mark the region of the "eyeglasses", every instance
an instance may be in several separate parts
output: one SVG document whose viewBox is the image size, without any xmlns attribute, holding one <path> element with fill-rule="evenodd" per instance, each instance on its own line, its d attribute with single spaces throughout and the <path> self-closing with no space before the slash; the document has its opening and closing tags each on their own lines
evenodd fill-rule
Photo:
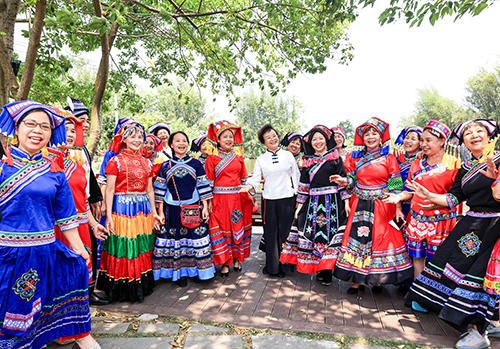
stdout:
<svg viewBox="0 0 500 349">
<path fill-rule="evenodd" d="M 47 122 L 41 122 L 41 123 L 34 121 L 36 120 L 28 119 L 27 119 L 22 121 L 25 125 L 26 127 L 31 128 L 36 128 L 39 124 L 40 128 L 44 131 L 50 131 L 52 128 L 51 124 Z"/>
</svg>

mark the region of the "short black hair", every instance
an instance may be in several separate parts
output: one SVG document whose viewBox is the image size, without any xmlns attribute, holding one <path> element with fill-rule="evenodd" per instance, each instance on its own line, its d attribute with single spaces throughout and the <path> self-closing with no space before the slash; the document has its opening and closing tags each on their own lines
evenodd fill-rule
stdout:
<svg viewBox="0 0 500 349">
<path fill-rule="evenodd" d="M 170 148 L 173 142 L 174 136 L 178 134 L 181 134 L 185 136 L 188 144 L 189 144 L 189 138 L 185 132 L 181 131 L 176 131 L 170 135 L 168 139 L 168 144 Z"/>
<path fill-rule="evenodd" d="M 258 137 L 259 140 L 261 144 L 264 144 L 264 135 L 270 131 L 274 131 L 279 139 L 279 135 L 278 132 L 274 129 L 272 125 L 268 123 L 269 124 L 266 124 L 259 129 L 257 133 Z"/>
</svg>

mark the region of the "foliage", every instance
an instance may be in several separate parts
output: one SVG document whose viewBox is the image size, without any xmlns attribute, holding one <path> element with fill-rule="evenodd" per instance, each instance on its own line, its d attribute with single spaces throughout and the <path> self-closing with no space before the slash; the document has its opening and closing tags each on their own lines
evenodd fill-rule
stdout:
<svg viewBox="0 0 500 349">
<path fill-rule="evenodd" d="M 415 104 L 414 114 L 408 117 L 403 117 L 400 121 L 399 126 L 404 127 L 415 125 L 423 127 L 426 126 L 430 119 L 433 118 L 438 120 L 446 124 L 452 129 L 459 124 L 475 117 L 472 113 L 468 112 L 454 101 L 441 96 L 436 89 L 432 87 L 433 88 L 418 90 L 419 99 Z"/>
<path fill-rule="evenodd" d="M 467 14 L 474 16 L 478 15 L 484 10 L 494 4 L 496 0 L 459 0 L 449 1 L 433 0 L 429 1 L 409 0 L 391 0 L 389 7 L 382 12 L 379 17 L 379 21 L 381 25 L 401 19 L 405 20 L 411 27 L 415 26 L 420 26 L 424 19 L 428 18 L 429 22 L 434 25 L 436 20 L 444 18 L 446 16 L 453 16 L 455 21 Z M 360 0 L 358 3 L 366 7 L 374 4 L 376 0 Z"/>
<path fill-rule="evenodd" d="M 482 68 L 477 75 L 469 79 L 466 86 L 466 93 L 465 100 L 467 104 L 473 111 L 477 113 L 478 117 L 493 119 L 500 121 L 500 66 L 496 66 L 491 73 Z"/>
<path fill-rule="evenodd" d="M 287 132 L 301 132 L 306 125 L 302 117 L 304 109 L 301 103 L 296 98 L 287 99 L 271 96 L 264 91 L 259 96 L 253 92 L 245 93 L 238 104 L 236 112 L 236 123 L 242 127 L 245 152 L 245 157 L 254 158 L 262 154 L 266 149 L 259 141 L 257 137 L 257 131 L 264 125 L 268 123 L 272 124 L 282 138 Z"/>
<path fill-rule="evenodd" d="M 113 46 L 120 50 L 116 61 L 118 68 L 112 75 L 115 82 L 120 81 L 128 85 L 133 75 L 151 81 L 153 87 L 172 83 L 172 72 L 184 80 L 203 87 L 208 86 L 216 94 L 223 90 L 231 95 L 234 86 L 242 86 L 249 82 L 256 82 L 262 90 L 266 85 L 274 95 L 286 87 L 287 82 L 299 72 L 318 73 L 326 69 L 325 59 L 335 58 L 342 62 L 349 61 L 352 57 L 344 32 L 347 23 L 356 17 L 346 1 L 332 8 L 323 1 L 307 0 L 278 1 L 256 0 L 250 3 L 244 0 L 222 1 L 207 1 L 193 0 L 164 2 L 153 0 L 101 3 L 104 12 L 102 17 L 95 16 L 92 4 L 87 1 L 56 0 L 49 4 L 45 21 L 52 44 L 66 42 L 73 52 L 92 51 L 100 47 L 100 36 L 111 33 L 114 23 L 118 28 Z M 148 56 L 148 64 L 142 60 L 141 55 Z"/>
<path fill-rule="evenodd" d="M 178 81 L 175 86 L 160 86 L 153 92 L 134 92 L 132 96 L 129 91 L 122 91 L 119 95 L 119 118 L 132 117 L 147 128 L 156 123 L 162 121 L 166 122 L 171 128 L 172 132 L 179 130 L 183 131 L 188 135 L 190 140 L 198 137 L 202 132 L 206 132 L 213 117 L 210 111 L 207 110 L 206 99 L 199 94 L 185 82 Z M 115 125 L 115 111 L 103 114 L 102 133 L 99 149 L 105 149 L 110 143 Z"/>
</svg>

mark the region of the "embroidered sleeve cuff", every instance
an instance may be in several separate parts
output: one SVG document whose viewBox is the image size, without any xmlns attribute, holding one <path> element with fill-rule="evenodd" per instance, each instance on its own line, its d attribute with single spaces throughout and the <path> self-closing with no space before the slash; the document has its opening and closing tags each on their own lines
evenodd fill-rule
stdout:
<svg viewBox="0 0 500 349">
<path fill-rule="evenodd" d="M 341 191 L 340 189 L 340 196 L 342 200 L 350 199 L 352 195 L 344 188 L 343 187 Z"/>
<path fill-rule="evenodd" d="M 80 225 L 78 214 L 73 216 L 61 219 L 56 221 L 57 225 L 58 225 L 61 232 L 70 230 L 76 228 Z"/>
<path fill-rule="evenodd" d="M 451 209 L 459 205 L 459 203 L 457 199 L 453 194 L 448 193 L 444 194 L 444 195 L 447 201 L 449 208 Z"/>
<path fill-rule="evenodd" d="M 306 202 L 308 195 L 304 195 L 299 193 L 297 196 L 297 200 L 296 200 L 297 202 L 302 204 Z"/>
<path fill-rule="evenodd" d="M 105 176 L 99 175 L 99 177 L 97 179 L 98 184 L 103 185 L 107 185 L 107 178 Z"/>
</svg>

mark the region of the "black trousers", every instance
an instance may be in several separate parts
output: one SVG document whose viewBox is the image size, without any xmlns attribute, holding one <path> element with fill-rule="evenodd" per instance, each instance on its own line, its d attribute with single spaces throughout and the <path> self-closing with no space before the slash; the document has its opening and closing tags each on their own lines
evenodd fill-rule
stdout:
<svg viewBox="0 0 500 349">
<path fill-rule="evenodd" d="M 264 199 L 263 216 L 263 224 L 265 244 L 266 262 L 266 268 L 269 274 L 276 274 L 283 270 L 279 260 L 282 248 L 282 244 L 287 240 L 294 217 L 295 205 L 295 197 L 272 200 Z"/>
</svg>

